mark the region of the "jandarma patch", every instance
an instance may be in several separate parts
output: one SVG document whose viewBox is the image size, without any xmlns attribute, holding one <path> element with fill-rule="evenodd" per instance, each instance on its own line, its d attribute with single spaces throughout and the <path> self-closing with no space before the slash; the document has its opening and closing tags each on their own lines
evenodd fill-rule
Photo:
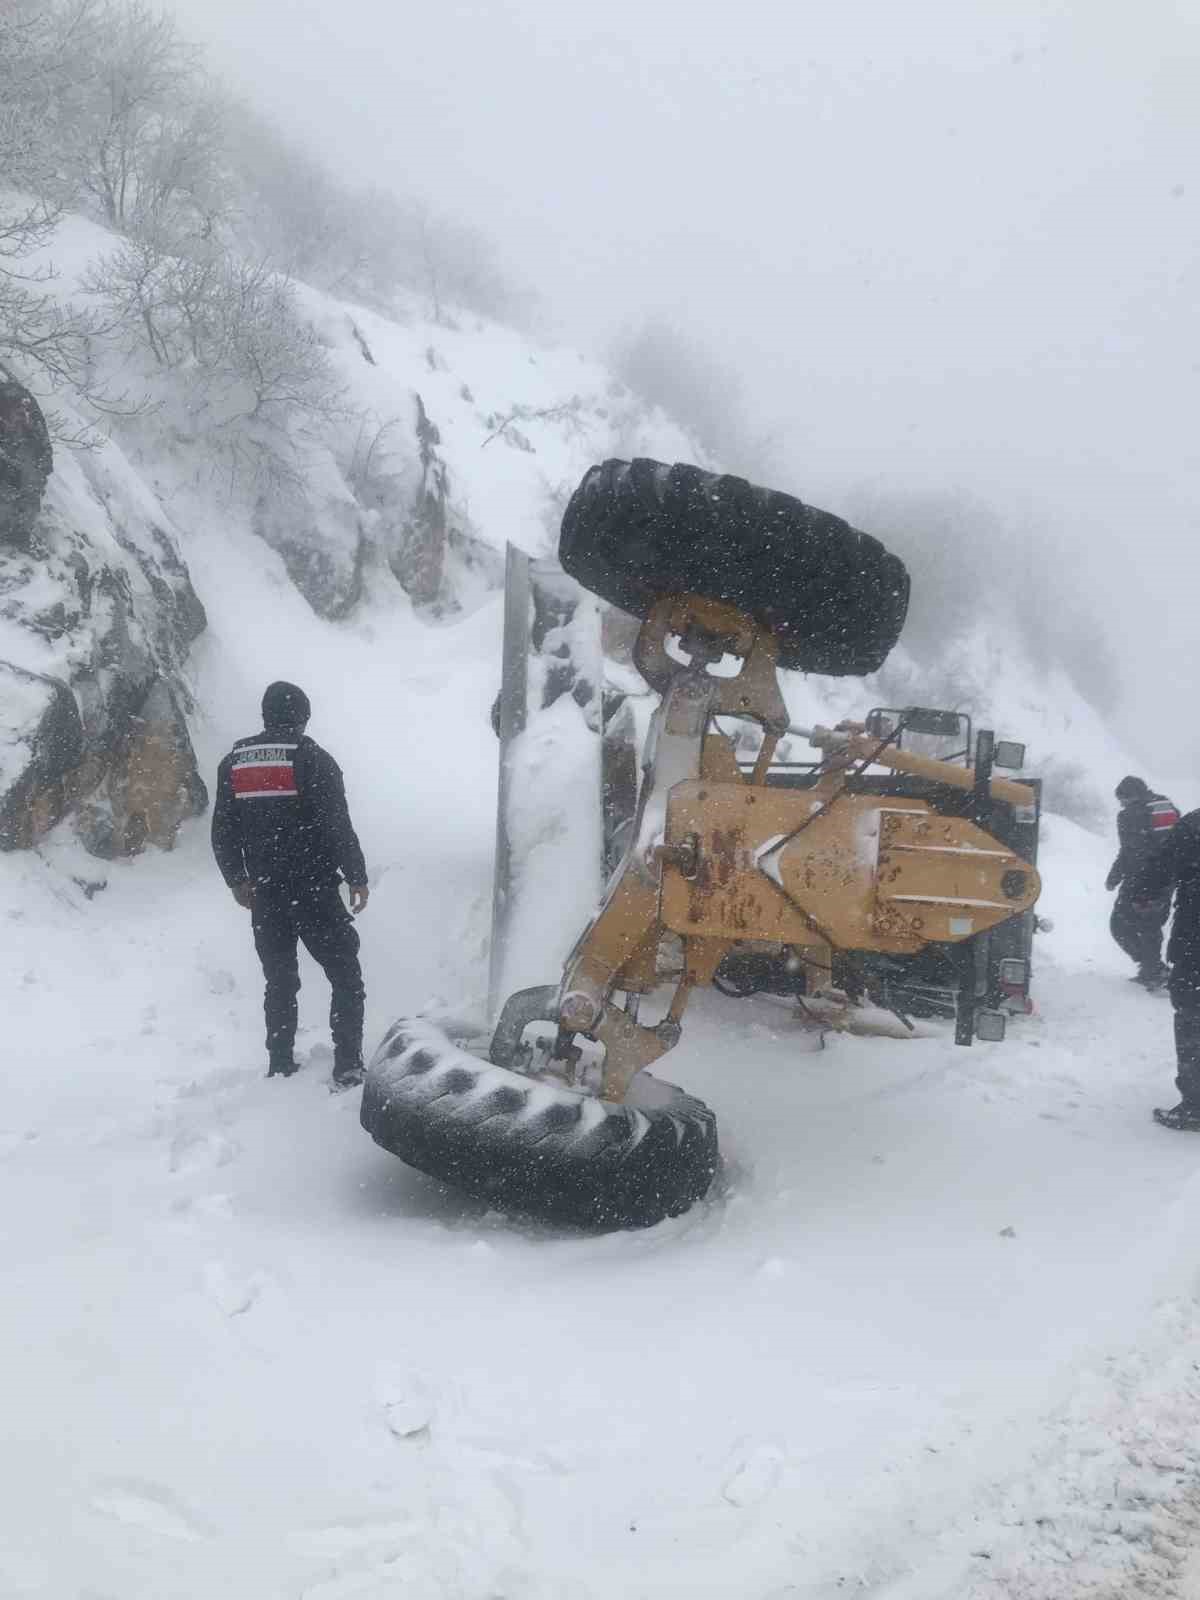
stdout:
<svg viewBox="0 0 1200 1600">
<path fill-rule="evenodd" d="M 233 792 L 237 799 L 292 797 L 298 796 L 292 754 L 298 746 L 294 744 L 263 744 L 242 747 L 234 753 L 234 763 L 231 775 Z"/>
<path fill-rule="evenodd" d="M 287 762 L 292 760 L 292 753 L 298 748 L 297 743 L 274 743 L 272 744 L 259 744 L 240 747 L 233 754 L 234 765 Z"/>
</svg>

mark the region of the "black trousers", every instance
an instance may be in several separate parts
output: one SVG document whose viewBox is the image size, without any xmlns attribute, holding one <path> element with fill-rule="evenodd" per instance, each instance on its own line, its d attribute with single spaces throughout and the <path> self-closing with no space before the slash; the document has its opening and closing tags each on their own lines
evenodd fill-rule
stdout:
<svg viewBox="0 0 1200 1600">
<path fill-rule="evenodd" d="M 1200 962 L 1176 962 L 1173 966 L 1168 988 L 1175 1014 L 1174 1022 L 1177 1059 L 1176 1083 L 1183 1101 L 1200 1112 Z"/>
<path fill-rule="evenodd" d="M 1170 908 L 1170 900 L 1155 902 L 1146 910 L 1137 910 L 1131 897 L 1122 890 L 1118 893 L 1110 921 L 1110 930 L 1116 943 L 1137 965 L 1140 970 L 1157 971 L 1163 965 L 1161 955 L 1163 930 Z"/>
<path fill-rule="evenodd" d="M 364 1001 L 364 987 L 358 954 L 360 938 L 335 884 L 298 887 L 259 884 L 256 888 L 252 917 L 255 943 L 266 981 L 264 1007 L 267 1049 L 271 1062 L 291 1063 L 297 1025 L 297 997 L 300 987 L 297 948 L 299 940 L 324 971 L 331 985 L 330 1026 L 337 1066 L 348 1067 L 361 1062 Z"/>
</svg>

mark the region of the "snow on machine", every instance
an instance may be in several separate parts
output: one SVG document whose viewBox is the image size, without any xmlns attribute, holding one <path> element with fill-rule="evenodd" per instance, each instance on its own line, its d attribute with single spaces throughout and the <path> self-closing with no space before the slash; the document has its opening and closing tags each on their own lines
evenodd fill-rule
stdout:
<svg viewBox="0 0 1200 1600">
<path fill-rule="evenodd" d="M 715 1117 L 705 1104 L 648 1070 L 679 1043 L 688 999 L 702 985 L 735 995 L 770 989 L 796 995 L 799 1005 L 853 1010 L 868 1000 L 901 1016 L 951 1009 L 958 1043 L 1003 1037 L 1005 1005 L 1019 1008 L 1027 991 L 1036 873 L 1038 786 L 992 775 L 996 764 L 1020 765 L 1024 754 L 951 712 L 882 709 L 836 729 L 792 727 L 778 680 L 780 669 L 862 676 L 879 668 L 899 636 L 908 605 L 908 572 L 879 542 L 829 514 L 735 478 L 644 460 L 606 463 L 588 472 L 565 510 L 558 552 L 563 571 L 587 592 L 642 620 L 632 661 L 658 699 L 645 743 L 636 805 L 620 816 L 621 738 L 596 739 L 611 767 L 604 793 L 608 837 L 624 841 L 599 904 L 570 949 L 557 983 L 522 985 L 504 1001 L 489 1042 L 426 1017 L 399 1019 L 385 1036 L 367 1072 L 360 1119 L 376 1141 L 408 1163 L 504 1208 L 590 1228 L 644 1226 L 681 1213 L 706 1194 L 719 1163 Z M 555 579 L 518 581 L 511 559 L 503 688 L 498 717 L 502 739 L 497 925 L 503 933 L 520 891 L 509 830 L 513 753 L 537 731 L 529 703 L 566 707 L 601 733 L 599 664 L 578 647 L 580 591 Z M 577 876 L 561 870 L 553 888 L 543 872 L 532 913 L 548 918 Z M 798 736 L 820 752 L 809 764 L 775 759 Z M 939 739 L 967 743 L 946 758 L 919 748 Z M 670 991 L 649 1021 L 641 1007 L 664 988 Z M 543 761 L 536 793 L 546 795 L 554 761 Z M 748 730 L 758 741 L 751 760 L 738 759 Z M 531 631 L 538 667 L 526 658 Z"/>
</svg>

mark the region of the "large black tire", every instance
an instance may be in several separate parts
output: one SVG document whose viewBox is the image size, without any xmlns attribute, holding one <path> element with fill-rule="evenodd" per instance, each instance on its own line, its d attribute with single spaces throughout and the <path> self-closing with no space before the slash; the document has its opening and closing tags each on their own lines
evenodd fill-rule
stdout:
<svg viewBox="0 0 1200 1600">
<path fill-rule="evenodd" d="M 617 1106 L 588 1094 L 546 1084 L 470 1055 L 426 1019 L 401 1019 L 386 1035 L 367 1070 L 360 1121 L 376 1142 L 408 1164 L 502 1208 L 560 1224 L 596 1229 L 643 1228 L 685 1211 L 707 1193 L 719 1163 L 715 1117 L 702 1102 L 643 1072 L 636 1081 L 628 1103 Z"/>
<path fill-rule="evenodd" d="M 904 564 L 878 541 L 831 514 L 733 476 L 719 476 L 685 464 L 669 466 L 642 458 L 631 462 L 611 460 L 589 470 L 566 507 L 558 552 L 562 566 L 583 586 L 613 604 L 643 619 L 663 595 L 693 593 L 730 603 L 770 628 L 780 646 L 780 664 L 786 668 L 836 675 L 865 675 L 878 669 L 898 639 L 907 611 L 910 581 Z"/>
</svg>

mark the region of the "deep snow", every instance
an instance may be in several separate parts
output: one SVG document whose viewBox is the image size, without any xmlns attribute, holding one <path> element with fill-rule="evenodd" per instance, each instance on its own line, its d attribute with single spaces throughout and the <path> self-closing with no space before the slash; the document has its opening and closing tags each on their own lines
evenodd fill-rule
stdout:
<svg viewBox="0 0 1200 1600">
<path fill-rule="evenodd" d="M 1130 984 L 1105 929 L 1107 842 L 1049 818 L 1036 1017 L 1014 1026 L 1008 1044 L 958 1051 L 937 1026 L 908 1041 L 837 1036 L 821 1051 L 778 1002 L 700 1002 L 668 1071 L 718 1110 L 727 1169 L 709 1203 L 648 1233 L 582 1239 L 503 1220 L 403 1167 L 360 1132 L 356 1096 L 329 1096 L 323 983 L 305 966 L 303 1074 L 284 1083 L 261 1076 L 260 984 L 246 923 L 210 866 L 204 823 L 189 826 L 177 852 L 102 869 L 64 844 L 0 861 L 8 936 L 2 951 L 8 1070 L 0 1139 L 6 1297 L 0 1364 L 8 1379 L 0 1592 L 54 1597 L 275 1600 L 583 1600 L 587 1597 L 801 1597 L 1180 1596 L 1200 1498 L 1194 1442 L 1200 1351 L 1193 1238 L 1200 1145 L 1154 1128 L 1147 1113 L 1170 1096 L 1169 1005 Z M 312 686 L 315 732 L 341 759 L 376 887 L 363 923 L 372 1038 L 400 1012 L 483 996 L 496 755 L 487 717 L 498 661 L 499 603 L 450 628 L 424 628 L 397 608 L 342 627 L 315 623 L 266 548 L 210 529 L 186 551 L 201 594 L 222 596 L 195 660 L 206 765 L 249 724 L 266 669 Z M 70 873 L 108 884 L 87 899 Z"/>
<path fill-rule="evenodd" d="M 1088 1600 L 1200 1595 L 1189 1559 L 1200 1515 L 1196 1214 L 1200 1144 L 1153 1127 L 1148 1110 L 1171 1099 L 1170 1006 L 1132 986 L 1107 933 L 1109 840 L 1053 816 L 1046 823 L 1037 1016 L 1014 1025 L 1007 1044 L 958 1051 L 937 1026 L 910 1040 L 836 1036 L 823 1051 L 778 1002 L 702 999 L 666 1069 L 717 1109 L 727 1167 L 709 1202 L 644 1234 L 575 1238 L 490 1215 L 378 1151 L 358 1126 L 356 1096 L 329 1096 L 324 983 L 306 962 L 300 1077 L 263 1078 L 260 980 L 247 925 L 211 866 L 204 822 L 187 826 L 177 851 L 104 866 L 59 833 L 38 854 L 0 857 L 6 1084 L 0 1103 L 4 1412 L 0 1594 L 67 1600 L 663 1600 L 667 1597 Z M 261 687 L 279 675 L 305 683 L 316 706 L 312 730 L 342 762 L 374 885 L 362 927 L 372 1040 L 401 1012 L 484 1003 L 497 757 L 487 715 L 499 674 L 499 598 L 443 627 L 417 623 L 399 592 L 382 585 L 353 623 L 317 622 L 272 553 L 220 507 L 191 459 L 157 459 L 148 445 L 138 465 L 172 517 L 211 624 L 193 654 L 196 742 L 207 777 L 233 737 L 253 730 Z M 356 401 L 382 418 L 407 414 L 419 386 L 440 429 L 461 513 L 480 537 L 546 549 L 555 506 L 590 461 L 613 450 L 688 454 L 684 436 L 609 389 L 605 373 L 562 352 L 535 357 L 503 330 L 393 323 L 307 296 Z M 963 642 L 952 676 L 1011 735 L 1080 763 L 1105 793 L 1126 766 L 1120 749 L 1070 684 L 1037 676 L 984 636 Z M 792 681 L 788 700 L 799 723 L 862 712 L 888 685 Z M 110 237 L 75 220 L 57 251 L 64 284 Z M 888 667 L 897 694 L 921 681 L 901 649 Z M 487 430 L 519 405 L 525 445 Z M 351 314 L 369 336 L 378 367 L 357 357 Z"/>
</svg>

